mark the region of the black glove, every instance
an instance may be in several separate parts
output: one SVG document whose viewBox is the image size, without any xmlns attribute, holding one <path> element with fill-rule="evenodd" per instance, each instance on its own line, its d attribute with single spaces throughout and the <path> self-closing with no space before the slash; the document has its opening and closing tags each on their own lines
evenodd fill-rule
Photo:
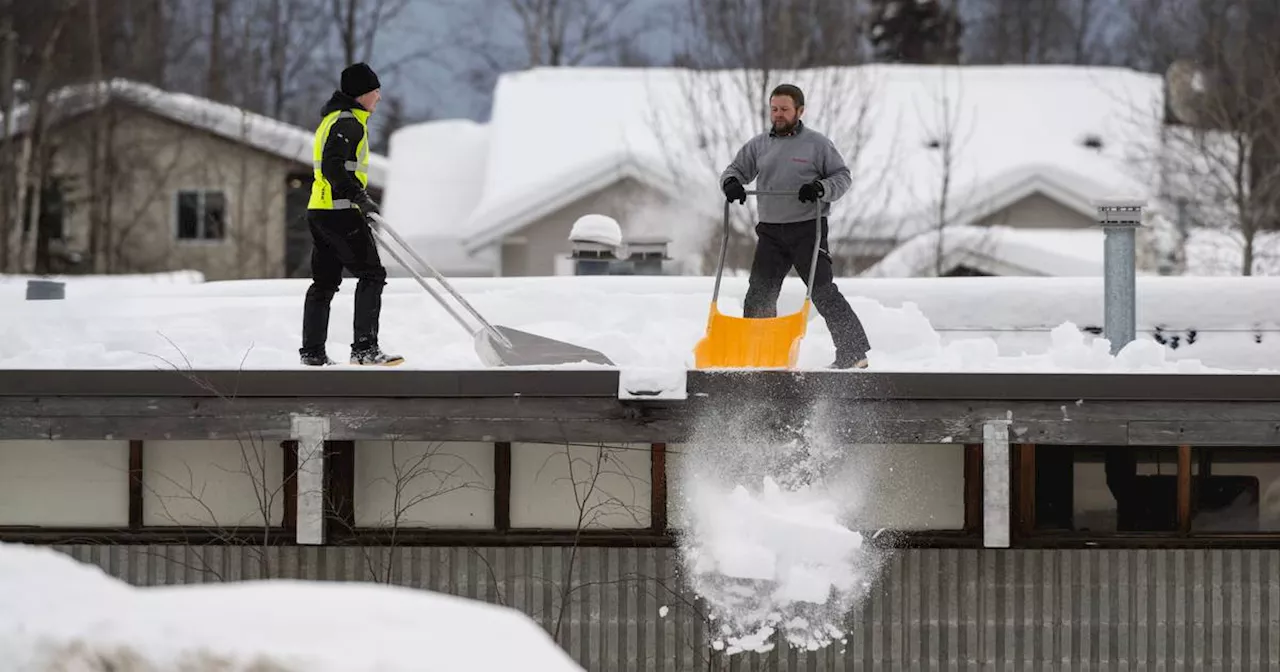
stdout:
<svg viewBox="0 0 1280 672">
<path fill-rule="evenodd" d="M 820 181 L 816 180 L 806 184 L 800 188 L 798 196 L 799 200 L 803 202 L 813 202 L 823 195 L 825 191 Z"/>
<path fill-rule="evenodd" d="M 722 184 L 722 189 L 729 203 L 736 200 L 742 203 L 746 203 L 746 191 L 742 184 L 735 177 L 730 177 Z"/>
<path fill-rule="evenodd" d="M 377 223 L 373 218 L 373 214 L 380 214 L 380 210 L 378 205 L 366 192 L 361 194 L 355 202 L 365 220 L 371 227 L 376 227 Z"/>
</svg>

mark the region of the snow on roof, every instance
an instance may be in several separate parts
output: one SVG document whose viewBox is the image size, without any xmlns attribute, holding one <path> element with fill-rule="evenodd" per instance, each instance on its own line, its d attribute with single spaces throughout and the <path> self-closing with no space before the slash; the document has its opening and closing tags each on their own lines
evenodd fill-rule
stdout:
<svg viewBox="0 0 1280 672">
<path fill-rule="evenodd" d="M 766 83 L 748 71 L 698 71 L 670 68 L 536 68 L 502 75 L 495 90 L 481 193 L 466 223 L 447 223 L 448 235 L 463 234 L 470 250 L 625 175 L 666 190 L 694 213 L 717 217 L 716 177 L 741 144 L 767 127 L 767 118 L 740 91 L 761 91 L 785 81 L 797 82 L 807 94 L 806 122 L 836 141 L 855 174 L 856 186 L 836 207 L 833 235 L 903 238 L 933 227 L 941 181 L 940 149 L 931 147 L 951 120 L 954 140 L 948 204 L 949 220 L 963 224 L 1038 190 L 1092 216 L 1092 199 L 1115 196 L 1152 197 L 1157 173 L 1144 168 L 1157 142 L 1163 107 L 1162 78 L 1122 68 L 1051 66 L 919 66 L 881 64 L 774 74 Z M 423 209 L 444 198 L 444 186 L 416 192 Z M 437 151 L 468 153 L 473 148 L 445 145 Z"/>
<path fill-rule="evenodd" d="M 1280 277 L 1138 277 L 1135 351 L 1115 360 L 1085 329 L 1104 325 L 1104 279 L 1096 276 L 1072 278 L 839 278 L 836 282 L 864 323 L 873 349 L 869 360 L 873 370 L 1000 371 L 1198 371 L 1200 366 L 1243 371 L 1280 370 L 1280 323 L 1266 306 L 1280 291 Z M 182 369 L 297 369 L 297 302 L 310 281 L 289 279 L 175 285 L 146 282 L 109 292 L 72 284 L 61 301 L 10 301 L 5 304 L 11 327 L 0 344 L 1 368 Z M 704 333 L 714 278 L 691 276 L 566 276 L 562 277 L 458 278 L 451 282 L 488 321 L 600 350 L 628 375 L 678 372 L 692 365 L 692 349 Z M 392 278 L 384 292 L 380 341 L 388 351 L 406 355 L 405 369 L 480 369 L 471 331 L 463 329 L 412 279 Z M 824 319 L 814 313 L 800 348 L 799 369 L 823 368 L 835 353 Z M 328 342 L 330 355 L 344 361 L 350 341 L 351 292 L 336 296 Z M 727 314 L 740 316 L 746 278 L 725 277 L 719 306 Z M 779 315 L 798 310 L 804 297 L 803 283 L 793 274 L 786 280 L 778 304 Z M 1160 348 L 1156 337 L 1181 341 Z"/>
<path fill-rule="evenodd" d="M 943 273 L 962 265 L 991 275 L 1014 276 L 1098 276 L 1104 272 L 1105 233 L 1099 228 L 1073 229 L 1048 229 L 966 225 L 947 227 L 942 237 Z M 1180 246 L 1183 265 L 1178 274 L 1197 277 L 1242 275 L 1244 240 L 1239 232 L 1202 228 L 1189 231 L 1184 242 L 1160 241 L 1160 245 Z M 938 232 L 934 230 L 919 235 L 903 243 L 860 275 L 864 277 L 922 277 L 935 275 L 938 250 Z M 1254 239 L 1252 275 L 1280 275 L 1280 232 L 1258 232 Z M 1163 260 L 1155 256 L 1157 251 L 1138 249 L 1138 273 L 1158 274 Z M 1141 236 L 1137 244 L 1144 245 Z"/>
<path fill-rule="evenodd" d="M 124 102 L 175 121 L 208 131 L 226 139 L 308 166 L 312 164 L 314 129 L 306 129 L 240 108 L 189 94 L 172 92 L 144 83 L 122 79 L 105 80 L 100 88 L 90 84 L 70 86 L 50 94 L 49 100 L 58 116 L 65 118 L 87 112 L 111 100 Z M 381 186 L 386 184 L 388 168 L 387 157 L 369 152 L 369 178 L 372 185 Z M 25 130 L 29 123 L 30 105 L 22 105 L 15 112 L 15 130 Z M 317 124 L 319 107 L 323 101 L 317 101 Z"/>
<path fill-rule="evenodd" d="M 1102 274 L 1104 232 L 1099 229 L 1034 229 L 993 226 L 958 225 L 947 227 L 942 235 L 942 273 L 964 266 L 993 275 L 1018 276 L 1096 276 Z M 862 274 L 867 277 L 915 277 L 935 275 L 938 252 L 939 231 L 935 230 L 919 235 L 903 243 Z"/>
</svg>

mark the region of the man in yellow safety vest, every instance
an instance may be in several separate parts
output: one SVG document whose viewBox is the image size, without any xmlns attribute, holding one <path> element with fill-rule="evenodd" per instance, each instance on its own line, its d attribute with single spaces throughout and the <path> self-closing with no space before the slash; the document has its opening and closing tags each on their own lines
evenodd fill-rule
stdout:
<svg viewBox="0 0 1280 672">
<path fill-rule="evenodd" d="M 369 142 L 367 119 L 374 112 L 381 97 L 379 78 L 367 64 L 357 63 L 342 70 L 340 85 L 323 107 L 313 146 L 313 182 L 307 215 L 313 246 L 311 257 L 312 280 L 304 301 L 301 363 L 312 367 L 335 363 L 326 354 L 330 304 L 341 282 L 344 267 L 357 279 L 354 300 L 353 329 L 350 363 L 361 365 L 395 365 L 403 362 L 403 357 L 385 354 L 378 344 L 381 298 L 387 275 L 370 228 L 376 224 L 371 216 L 379 210 L 367 191 Z"/>
</svg>

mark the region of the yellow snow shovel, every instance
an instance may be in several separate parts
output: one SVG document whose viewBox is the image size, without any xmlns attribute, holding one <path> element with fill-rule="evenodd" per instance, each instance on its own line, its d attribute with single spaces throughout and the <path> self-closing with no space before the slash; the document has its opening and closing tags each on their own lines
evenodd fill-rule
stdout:
<svg viewBox="0 0 1280 672">
<path fill-rule="evenodd" d="M 815 201 L 815 225 L 818 229 L 809 271 L 805 298 L 799 311 L 778 317 L 758 318 L 735 317 L 723 314 L 718 309 L 718 299 L 727 251 L 729 229 L 730 201 L 725 201 L 722 242 L 705 336 L 695 346 L 695 368 L 794 368 L 798 360 L 800 343 L 806 332 L 809 313 L 812 306 L 811 297 L 821 239 L 821 200 Z M 780 191 L 746 191 L 748 195 L 796 196 L 798 192 Z"/>
</svg>

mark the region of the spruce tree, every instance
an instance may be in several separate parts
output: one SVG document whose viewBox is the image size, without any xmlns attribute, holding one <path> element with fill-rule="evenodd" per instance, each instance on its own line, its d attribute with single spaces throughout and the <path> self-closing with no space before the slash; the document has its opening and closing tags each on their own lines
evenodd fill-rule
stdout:
<svg viewBox="0 0 1280 672">
<path fill-rule="evenodd" d="M 877 61 L 922 64 L 958 63 L 959 59 L 959 41 L 962 25 L 955 7 L 936 0 L 870 0 L 871 10 L 868 24 L 869 36 Z"/>
</svg>

